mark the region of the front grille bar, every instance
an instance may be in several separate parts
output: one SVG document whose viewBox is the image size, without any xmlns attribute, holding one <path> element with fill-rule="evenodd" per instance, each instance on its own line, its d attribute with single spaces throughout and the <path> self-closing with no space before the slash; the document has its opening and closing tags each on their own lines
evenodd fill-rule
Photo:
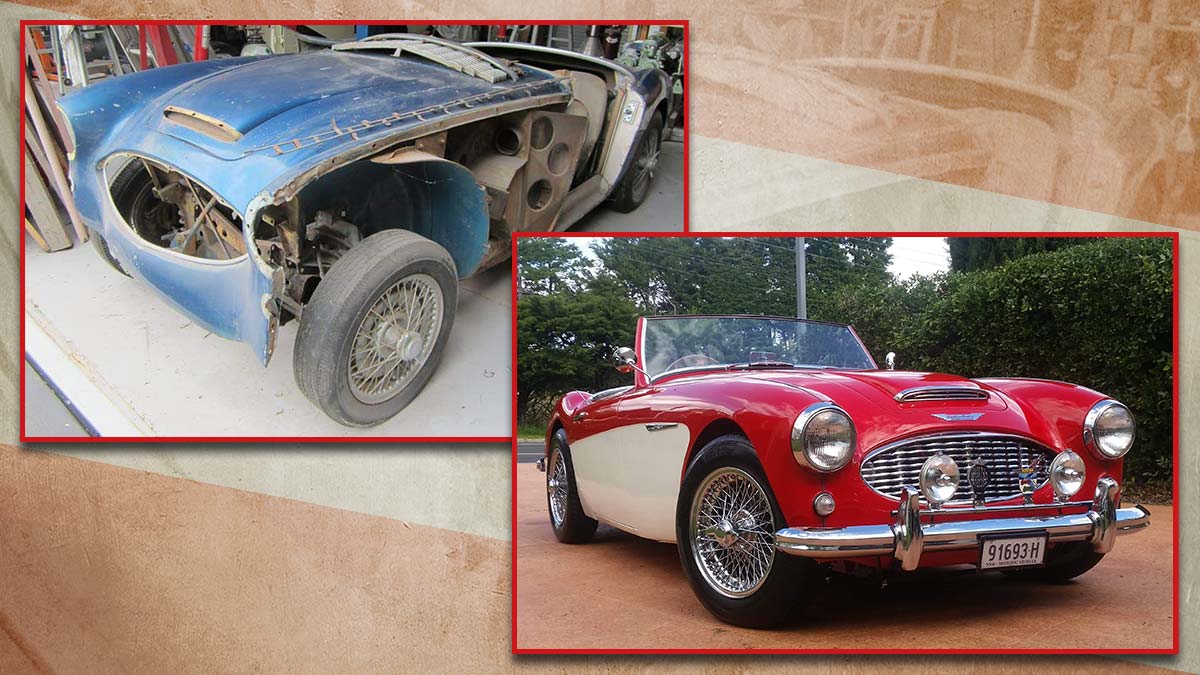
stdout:
<svg viewBox="0 0 1200 675">
<path fill-rule="evenodd" d="M 981 432 L 961 432 L 912 438 L 885 447 L 870 453 L 862 463 L 861 476 L 868 486 L 890 499 L 897 499 L 904 487 L 917 488 L 921 465 L 930 457 L 940 452 L 950 457 L 958 464 L 960 471 L 959 489 L 951 503 L 1001 501 L 1021 496 L 1019 471 L 1029 468 L 1039 457 L 1044 457 L 1031 478 L 1034 491 L 1045 485 L 1049 478 L 1049 468 L 1054 452 L 1030 440 L 1021 437 Z M 988 471 L 989 481 L 978 496 L 967 477 L 968 469 L 975 460 L 982 460 Z"/>
</svg>

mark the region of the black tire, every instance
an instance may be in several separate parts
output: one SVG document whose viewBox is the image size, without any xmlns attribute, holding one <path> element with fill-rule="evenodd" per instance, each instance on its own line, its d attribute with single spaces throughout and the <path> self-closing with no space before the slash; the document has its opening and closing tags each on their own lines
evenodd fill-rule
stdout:
<svg viewBox="0 0 1200 675">
<path fill-rule="evenodd" d="M 680 560 L 693 590 L 705 608 L 721 620 L 734 625 L 751 628 L 772 628 L 786 621 L 800 606 L 802 594 L 819 580 L 817 566 L 810 561 L 773 550 L 773 538 L 754 537 L 760 544 L 769 542 L 772 559 L 765 577 L 757 586 L 740 597 L 734 597 L 716 587 L 699 568 L 691 527 L 692 511 L 699 491 L 710 477 L 719 473 L 733 471 L 753 479 L 765 494 L 773 519 L 771 523 L 753 523 L 754 527 L 773 533 L 784 526 L 785 521 L 753 448 L 745 437 L 738 435 L 727 435 L 716 438 L 699 451 L 687 469 L 680 492 L 676 517 L 676 531 Z M 738 533 L 734 547 L 742 542 L 742 534 Z"/>
<path fill-rule="evenodd" d="M 113 182 L 110 189 L 116 207 L 119 213 L 125 214 L 130 212 L 135 201 L 146 198 L 146 192 L 150 186 L 149 176 L 139 162 L 128 162 Z M 107 242 L 101 234 L 93 229 L 89 228 L 90 238 L 95 249 L 103 260 L 114 269 L 127 277 L 131 276 L 112 254 Z"/>
<path fill-rule="evenodd" d="M 634 153 L 634 158 L 621 180 L 610 203 L 612 209 L 621 213 L 630 213 L 644 202 L 649 193 L 652 180 L 653 166 L 643 185 L 639 185 L 639 162 L 646 152 L 659 153 L 661 146 L 663 131 L 663 121 L 660 113 L 655 112 Z"/>
<path fill-rule="evenodd" d="M 99 233 L 94 230 L 89 228 L 89 234 L 93 246 L 103 260 L 116 271 L 127 277 L 132 277 L 113 256 L 105 239 Z"/>
<path fill-rule="evenodd" d="M 154 192 L 154 183 L 145 166 L 140 161 L 131 161 L 125 165 L 111 184 L 110 190 L 116 210 L 137 235 L 147 242 L 157 245 L 164 245 L 162 237 L 177 221 L 180 216 L 177 208 L 173 206 L 160 217 L 160 222 L 155 223 L 149 214 L 157 207 L 164 205 Z"/>
<path fill-rule="evenodd" d="M 591 540 L 599 523 L 585 514 L 580 503 L 569 447 L 565 430 L 559 429 L 552 438 L 550 452 L 547 458 L 546 472 L 547 488 L 547 506 L 553 531 L 557 539 L 562 543 L 573 544 L 585 543 Z M 553 500 L 552 485 L 559 459 L 565 476 L 565 496 L 561 520 L 556 521 Z"/>
<path fill-rule="evenodd" d="M 294 354 L 293 365 L 296 382 L 305 396 L 334 420 L 348 426 L 369 426 L 378 424 L 396 415 L 420 393 L 438 366 L 453 324 L 457 298 L 457 277 L 455 265 L 447 251 L 436 243 L 409 231 L 387 230 L 367 237 L 335 263 L 313 293 L 302 314 Z M 433 346 L 413 377 L 384 400 L 362 400 L 350 384 L 350 359 L 355 337 L 372 307 L 386 292 L 402 280 L 433 279 L 442 297 L 442 310 L 437 333 Z M 417 349 L 424 352 L 423 342 Z"/>
<path fill-rule="evenodd" d="M 1095 552 L 1090 541 L 1060 543 L 1047 553 L 1044 567 L 1006 571 L 1005 574 L 1013 578 L 1028 581 L 1055 584 L 1065 583 L 1089 571 L 1103 559 L 1104 554 Z"/>
</svg>

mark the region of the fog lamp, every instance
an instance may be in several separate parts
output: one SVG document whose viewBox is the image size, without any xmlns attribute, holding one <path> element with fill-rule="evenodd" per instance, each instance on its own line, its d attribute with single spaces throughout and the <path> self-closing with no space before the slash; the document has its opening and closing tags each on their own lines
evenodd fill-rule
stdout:
<svg viewBox="0 0 1200 675">
<path fill-rule="evenodd" d="M 823 492 L 814 497 L 813 507 L 815 512 L 821 517 L 825 517 L 831 514 L 835 508 L 835 502 L 833 496 L 827 492 Z"/>
<path fill-rule="evenodd" d="M 942 453 L 938 453 L 925 461 L 921 468 L 919 476 L 919 486 L 926 499 L 935 508 L 953 497 L 957 490 L 959 482 L 959 471 L 956 462 L 950 457 Z"/>
<path fill-rule="evenodd" d="M 1086 475 L 1086 468 L 1080 456 L 1072 451 L 1066 449 L 1056 457 L 1051 464 L 1049 474 L 1052 487 L 1055 493 L 1059 498 L 1064 500 L 1069 498 L 1078 492 L 1082 486 Z"/>
</svg>

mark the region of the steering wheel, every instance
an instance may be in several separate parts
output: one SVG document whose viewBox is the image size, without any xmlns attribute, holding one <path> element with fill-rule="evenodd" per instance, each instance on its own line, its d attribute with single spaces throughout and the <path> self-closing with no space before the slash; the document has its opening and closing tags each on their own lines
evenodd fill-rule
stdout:
<svg viewBox="0 0 1200 675">
<path fill-rule="evenodd" d="M 720 362 L 706 355 L 700 354 L 690 354 L 675 360 L 664 369 L 664 372 L 674 370 L 678 368 L 696 367 L 710 365 L 720 365 Z"/>
</svg>

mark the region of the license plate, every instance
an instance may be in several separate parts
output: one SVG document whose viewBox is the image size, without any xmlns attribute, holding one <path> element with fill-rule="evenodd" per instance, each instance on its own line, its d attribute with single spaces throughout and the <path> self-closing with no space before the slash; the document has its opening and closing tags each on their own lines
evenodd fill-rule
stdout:
<svg viewBox="0 0 1200 675">
<path fill-rule="evenodd" d="M 1047 534 L 1035 534 L 1003 537 L 981 538 L 980 559 L 979 569 L 984 570 L 1042 565 L 1048 540 Z"/>
</svg>

